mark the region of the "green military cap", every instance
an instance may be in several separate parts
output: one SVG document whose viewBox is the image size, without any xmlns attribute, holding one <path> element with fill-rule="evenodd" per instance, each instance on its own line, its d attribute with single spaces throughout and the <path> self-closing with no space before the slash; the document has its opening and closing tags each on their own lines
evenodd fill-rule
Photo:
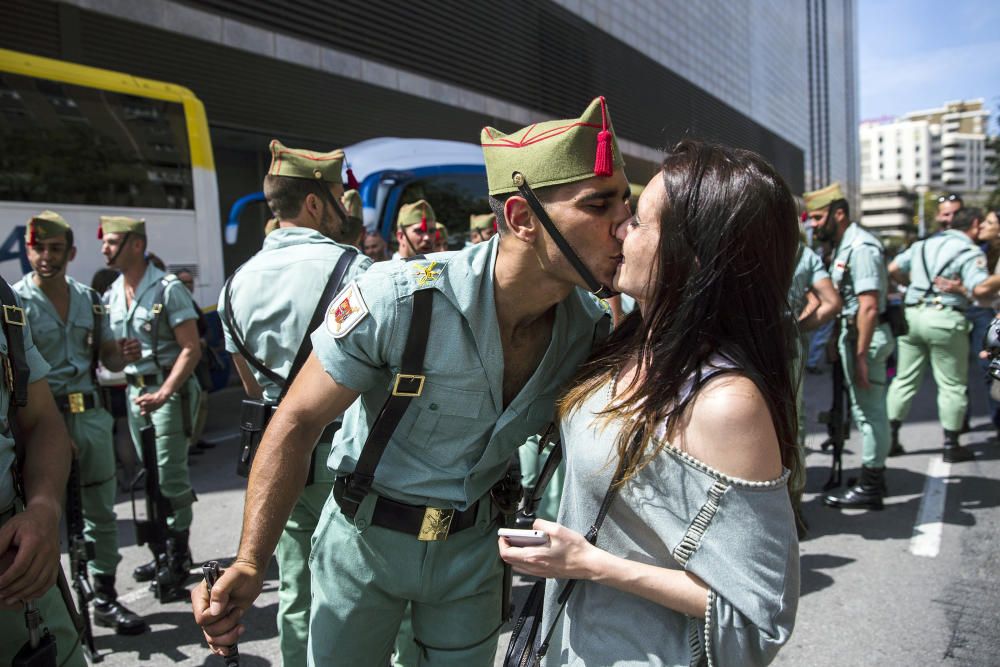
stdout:
<svg viewBox="0 0 1000 667">
<path fill-rule="evenodd" d="M 470 215 L 470 231 L 496 229 L 496 216 L 492 212 L 487 214 L 474 214 Z"/>
<path fill-rule="evenodd" d="M 421 231 L 426 233 L 431 228 L 427 225 L 434 225 L 437 221 L 434 211 L 430 204 L 425 200 L 421 199 L 416 202 L 402 206 L 398 215 L 397 222 L 398 229 L 402 229 L 414 225 L 421 225 Z"/>
<path fill-rule="evenodd" d="M 28 246 L 33 246 L 36 242 L 63 235 L 71 231 L 71 227 L 63 217 L 57 213 L 50 210 L 46 210 L 29 219 L 26 226 L 25 235 L 25 241 Z"/>
<path fill-rule="evenodd" d="M 518 187 L 513 178 L 514 172 L 520 172 L 532 189 L 580 181 L 596 176 L 606 177 L 625 164 L 618 146 L 604 97 L 596 97 L 578 119 L 556 120 L 533 124 L 508 135 L 490 127 L 482 129 L 481 138 L 490 196 L 516 192 Z"/>
<path fill-rule="evenodd" d="M 363 221 L 363 209 L 360 194 L 356 189 L 352 189 L 346 191 L 342 197 L 341 201 L 349 217 L 356 218 Z"/>
<path fill-rule="evenodd" d="M 813 212 L 827 207 L 836 200 L 845 198 L 841 186 L 839 182 L 835 182 L 823 188 L 803 194 L 806 208 L 808 212 Z"/>
<path fill-rule="evenodd" d="M 440 222 L 436 222 L 435 225 L 436 234 L 438 235 L 438 240 L 447 242 L 448 237 L 448 232 L 447 228 L 444 224 Z"/>
<path fill-rule="evenodd" d="M 289 149 L 275 138 L 270 144 L 272 159 L 267 175 L 319 180 L 334 184 L 342 184 L 342 168 L 345 157 L 344 152 L 339 149 L 326 153 L 322 153 L 301 149 Z"/>
<path fill-rule="evenodd" d="M 104 234 L 111 233 L 132 233 L 145 236 L 145 220 L 123 216 L 100 216 L 100 224 L 98 232 L 98 239 L 103 238 Z"/>
</svg>

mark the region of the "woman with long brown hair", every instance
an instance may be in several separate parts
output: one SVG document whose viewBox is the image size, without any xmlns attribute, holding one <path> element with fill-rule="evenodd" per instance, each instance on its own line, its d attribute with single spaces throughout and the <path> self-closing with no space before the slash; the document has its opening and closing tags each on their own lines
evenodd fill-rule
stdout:
<svg viewBox="0 0 1000 667">
<path fill-rule="evenodd" d="M 549 581 L 541 634 L 552 634 L 546 665 L 623 665 L 768 664 L 792 633 L 799 588 L 798 547 L 788 488 L 790 471 L 798 468 L 794 388 L 789 367 L 793 342 L 786 304 L 798 243 L 794 201 L 786 185 L 769 164 L 753 153 L 686 139 L 673 149 L 640 198 L 636 214 L 617 229 L 624 248 L 614 285 L 639 304 L 583 368 L 561 401 L 561 432 L 567 467 L 559 522 L 535 521 L 548 538 L 543 546 L 516 547 L 501 537 L 500 555 L 522 573 L 577 582 L 561 614 L 557 598 L 565 582 Z M 594 546 L 584 536 L 594 522 L 611 480 L 619 469 L 624 475 Z"/>
</svg>

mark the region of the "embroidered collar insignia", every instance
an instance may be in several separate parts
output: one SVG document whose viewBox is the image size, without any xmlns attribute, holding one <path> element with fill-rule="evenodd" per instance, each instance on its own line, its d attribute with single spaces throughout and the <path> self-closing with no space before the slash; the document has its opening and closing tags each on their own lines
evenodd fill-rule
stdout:
<svg viewBox="0 0 1000 667">
<path fill-rule="evenodd" d="M 426 265 L 416 265 L 415 267 L 417 272 L 418 282 L 418 287 L 422 287 L 432 282 L 436 281 L 439 277 L 441 272 L 435 269 L 437 262 L 433 261 Z"/>
</svg>

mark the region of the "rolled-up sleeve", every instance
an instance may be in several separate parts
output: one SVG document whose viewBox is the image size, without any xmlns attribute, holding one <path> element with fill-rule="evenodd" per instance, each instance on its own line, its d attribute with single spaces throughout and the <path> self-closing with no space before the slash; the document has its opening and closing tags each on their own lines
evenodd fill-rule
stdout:
<svg viewBox="0 0 1000 667">
<path fill-rule="evenodd" d="M 324 321 L 311 335 L 315 353 L 324 369 L 338 384 L 363 393 L 384 382 L 398 320 L 396 288 L 391 276 L 380 272 L 369 271 L 350 283 L 333 300 Z M 345 319 L 345 333 L 337 332 L 337 312 L 346 299 L 351 300 L 349 308 L 354 309 L 360 307 L 367 312 L 356 321 Z"/>
</svg>

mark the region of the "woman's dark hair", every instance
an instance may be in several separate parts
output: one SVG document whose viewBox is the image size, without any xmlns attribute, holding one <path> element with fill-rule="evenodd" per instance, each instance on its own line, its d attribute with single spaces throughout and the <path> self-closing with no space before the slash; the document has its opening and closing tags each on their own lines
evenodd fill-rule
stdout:
<svg viewBox="0 0 1000 667">
<path fill-rule="evenodd" d="M 680 402 L 684 387 L 718 353 L 724 354 L 758 387 L 768 405 L 781 450 L 782 465 L 794 471 L 798 469 L 794 388 L 790 369 L 793 341 L 788 334 L 787 301 L 799 240 L 794 199 L 784 181 L 764 159 L 752 152 L 687 139 L 677 144 L 664 159 L 661 172 L 666 191 L 665 203 L 659 214 L 660 232 L 656 266 L 651 266 L 652 293 L 644 312 L 633 311 L 581 369 L 559 407 L 564 415 L 614 377 L 633 358 L 646 373 L 625 392 L 627 400 L 611 404 L 603 413 L 606 418 L 622 418 L 627 425 L 617 443 L 620 457 L 641 428 L 646 442 L 637 455 L 626 462 L 627 478 L 632 476 L 654 457 L 663 444 L 651 446 L 657 426 L 666 420 L 668 440 L 673 435 L 679 416 L 697 392 Z"/>
</svg>

